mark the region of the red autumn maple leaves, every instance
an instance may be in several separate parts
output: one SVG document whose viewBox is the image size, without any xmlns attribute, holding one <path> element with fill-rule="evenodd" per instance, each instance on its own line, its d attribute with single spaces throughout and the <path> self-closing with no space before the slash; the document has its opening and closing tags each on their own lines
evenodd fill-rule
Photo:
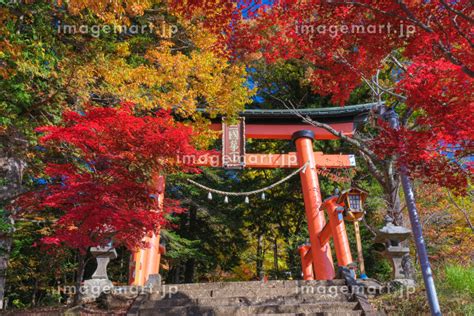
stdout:
<svg viewBox="0 0 474 316">
<path fill-rule="evenodd" d="M 472 30 L 472 8 L 467 0 L 452 2 L 389 1 L 385 0 L 375 2 L 299 1 L 282 0 L 277 2 L 267 11 L 259 10 L 250 19 L 244 20 L 235 17 L 235 6 L 229 1 L 220 1 L 225 5 L 218 10 L 215 5 L 192 0 L 186 8 L 175 1 L 176 10 L 191 19 L 214 12 L 203 24 L 210 30 L 224 33 L 235 49 L 235 56 L 244 60 L 261 56 L 270 62 L 282 59 L 299 59 L 308 64 L 307 78 L 317 93 L 332 96 L 333 103 L 344 104 L 353 90 L 366 78 L 371 78 L 387 56 L 395 50 L 406 60 L 406 70 L 395 83 L 396 92 L 404 95 L 407 107 L 415 112 L 413 127 L 394 131 L 381 124 L 381 133 L 373 143 L 374 150 L 382 157 L 398 153 L 400 161 L 409 167 L 412 175 L 434 180 L 451 187 L 464 188 L 469 171 L 449 162 L 442 152 L 454 151 L 453 158 L 460 158 L 472 152 L 473 119 L 473 84 L 474 54 L 470 37 Z M 58 163 L 48 165 L 45 172 L 52 180 L 44 190 L 24 199 L 37 207 L 57 210 L 61 215 L 56 225 L 56 233 L 43 241 L 54 244 L 63 243 L 71 247 L 82 249 L 112 240 L 117 244 L 124 244 L 131 247 L 139 243 L 144 235 L 166 222 L 162 213 L 151 212 L 156 206 L 152 196 L 155 190 L 151 182 L 153 173 L 167 173 L 180 170 L 193 171 L 193 167 L 184 165 L 178 156 L 198 154 L 191 144 L 192 129 L 174 121 L 168 113 L 160 112 L 155 116 L 139 116 L 134 114 L 132 104 L 124 104 L 119 108 L 88 108 L 84 114 L 70 112 L 64 113 L 64 127 L 42 127 L 44 145 L 57 151 Z M 168 199 L 165 203 L 165 213 L 181 211 L 176 202 Z M 361 25 L 367 28 L 365 32 L 344 32 L 344 26 Z M 369 24 L 377 27 L 375 32 L 368 31 Z M 326 25 L 325 31 L 317 30 L 318 25 Z M 407 34 L 409 26 L 414 28 L 414 33 Z"/>
<path fill-rule="evenodd" d="M 311 0 L 304 1 L 280 0 L 267 7 L 258 11 L 253 17 L 240 23 L 236 29 L 234 39 L 237 55 L 242 58 L 249 57 L 257 52 L 269 62 L 281 59 L 298 59 L 311 65 L 313 71 L 307 75 L 317 93 L 331 95 L 333 102 L 343 104 L 355 86 L 361 83 L 361 77 L 370 78 L 380 66 L 382 61 L 391 52 L 397 49 L 403 49 L 403 55 L 414 62 L 421 56 L 428 57 L 433 61 L 441 59 L 447 60 L 474 77 L 474 52 L 468 35 L 472 33 L 472 15 L 473 9 L 468 0 L 455 1 L 455 3 L 408 1 L 403 2 L 388 0 L 374 2 L 362 1 L 333 1 Z"/>
<path fill-rule="evenodd" d="M 43 242 L 51 244 L 61 244 L 84 251 L 91 246 L 104 244 L 111 240 L 117 245 L 125 245 L 132 248 L 139 244 L 147 232 L 155 231 L 158 227 L 166 224 L 165 214 L 183 211 L 176 200 L 166 199 L 164 205 L 164 212 L 157 212 L 157 203 L 154 197 L 158 187 L 152 180 L 155 174 L 165 174 L 182 170 L 190 172 L 195 170 L 192 166 L 186 165 L 182 156 L 199 154 L 191 144 L 192 129 L 184 124 L 175 122 L 168 112 L 159 112 L 152 116 L 139 116 L 134 113 L 133 104 L 124 103 L 118 108 L 108 108 L 90 107 L 82 114 L 70 111 L 63 114 L 63 126 L 48 126 L 37 129 L 45 134 L 40 140 L 42 144 L 55 153 L 58 163 L 49 163 L 44 171 L 51 181 L 45 188 L 24 197 L 22 203 L 31 209 L 48 208 L 58 213 L 59 219 L 55 224 L 55 235 L 44 238 Z"/>
<path fill-rule="evenodd" d="M 253 17 L 242 23 L 236 31 L 235 42 L 237 56 L 246 60 L 263 57 L 268 63 L 280 60 L 297 59 L 308 66 L 306 76 L 317 94 L 330 95 L 334 103 L 344 104 L 353 90 L 364 80 L 370 80 L 378 70 L 382 70 L 383 61 L 395 54 L 404 63 L 392 82 L 395 86 L 387 88 L 402 96 L 401 101 L 414 113 L 408 127 L 397 131 L 392 131 L 381 124 L 381 133 L 372 144 L 375 152 L 383 158 L 398 153 L 398 161 L 410 167 L 411 175 L 462 190 L 466 190 L 468 178 L 472 175 L 472 164 L 460 167 L 460 160 L 472 154 L 474 129 L 474 41 L 472 37 L 474 8 L 468 0 L 453 1 L 362 1 L 280 0 L 258 11 Z"/>
</svg>

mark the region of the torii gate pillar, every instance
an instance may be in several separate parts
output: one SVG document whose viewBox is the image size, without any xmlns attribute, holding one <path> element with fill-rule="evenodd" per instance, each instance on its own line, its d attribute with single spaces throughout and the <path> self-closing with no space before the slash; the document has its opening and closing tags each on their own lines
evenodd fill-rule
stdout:
<svg viewBox="0 0 474 316">
<path fill-rule="evenodd" d="M 308 225 L 308 230 L 310 238 L 312 259 L 314 269 L 315 279 L 320 280 L 332 280 L 335 276 L 335 271 L 330 247 L 329 243 L 321 244 L 319 236 L 326 223 L 324 213 L 321 209 L 322 201 L 313 149 L 314 132 L 307 130 L 303 130 L 294 133 L 292 139 L 296 146 L 298 163 L 302 167 L 306 162 L 310 162 L 306 169 L 300 172 L 305 208 Z"/>
<path fill-rule="evenodd" d="M 161 254 L 165 253 L 165 248 L 160 245 L 160 231 L 148 235 L 143 240 L 149 244 L 148 248 L 139 249 L 132 253 L 130 260 L 129 283 L 131 285 L 140 286 L 144 286 L 150 275 L 155 275 L 159 273 Z M 156 207 L 155 212 L 162 212 L 163 208 L 165 185 L 165 177 L 161 175 L 154 175 L 152 180 L 154 188 L 156 189 L 155 194 L 155 205 Z"/>
</svg>

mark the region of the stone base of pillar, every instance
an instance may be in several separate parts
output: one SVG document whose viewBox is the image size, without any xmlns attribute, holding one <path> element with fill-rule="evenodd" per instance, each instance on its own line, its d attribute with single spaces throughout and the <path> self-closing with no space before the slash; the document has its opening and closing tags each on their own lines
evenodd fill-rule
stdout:
<svg viewBox="0 0 474 316">
<path fill-rule="evenodd" d="M 101 293 L 112 293 L 114 286 L 111 280 L 107 279 L 88 279 L 90 280 L 85 280 L 83 285 L 81 288 L 81 302 L 87 303 L 88 302 L 95 301 L 96 298 L 100 296 Z"/>
<path fill-rule="evenodd" d="M 404 279 L 395 279 L 387 283 L 387 286 L 390 291 L 394 291 L 403 288 L 414 287 L 416 286 L 416 282 L 412 279 L 408 279 L 402 278 Z"/>
<path fill-rule="evenodd" d="M 160 274 L 150 274 L 147 281 L 146 282 L 145 287 L 154 289 L 155 290 L 159 290 L 162 284 L 162 279 Z"/>
</svg>

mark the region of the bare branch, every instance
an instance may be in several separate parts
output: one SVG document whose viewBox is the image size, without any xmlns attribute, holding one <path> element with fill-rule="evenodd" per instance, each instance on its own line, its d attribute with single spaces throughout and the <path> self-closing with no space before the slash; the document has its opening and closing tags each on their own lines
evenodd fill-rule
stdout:
<svg viewBox="0 0 474 316">
<path fill-rule="evenodd" d="M 407 99 L 405 96 L 395 93 L 382 86 L 378 83 L 378 77 L 376 81 L 367 79 L 367 78 L 361 71 L 357 69 L 351 64 L 342 56 L 338 54 L 337 54 L 339 59 L 343 61 L 344 64 L 351 68 L 354 72 L 358 73 L 361 78 L 369 87 L 377 97 L 381 97 L 380 91 L 376 91 L 378 89 L 395 97 L 401 100 L 402 101 L 406 101 Z"/>
<path fill-rule="evenodd" d="M 473 78 L 474 78 L 474 71 L 469 68 L 465 65 L 451 53 L 451 52 L 439 39 L 438 44 L 438 46 L 449 61 L 454 64 L 460 66 L 464 73 Z"/>
<path fill-rule="evenodd" d="M 372 175 L 378 180 L 381 185 L 385 187 L 386 186 L 386 182 L 383 173 L 379 170 L 378 169 L 373 160 L 362 152 L 361 151 L 361 155 L 364 160 L 367 164 L 369 170 Z"/>
<path fill-rule="evenodd" d="M 468 43 L 471 47 L 472 48 L 474 48 L 474 42 L 469 38 L 467 34 L 464 33 L 459 25 L 456 20 L 456 17 L 451 17 L 451 21 L 452 21 L 454 26 L 458 32 Z"/>
<path fill-rule="evenodd" d="M 401 124 L 402 126 L 406 126 L 410 117 L 413 113 L 414 112 L 412 108 L 408 108 L 403 115 L 401 119 Z"/>
<path fill-rule="evenodd" d="M 326 130 L 335 136 L 349 143 L 357 148 L 362 152 L 363 152 L 372 159 L 374 160 L 378 159 L 377 155 L 365 145 L 361 142 L 355 138 L 346 136 L 342 132 L 338 131 L 331 126 L 327 124 L 316 121 L 307 116 L 302 115 L 294 106 L 291 101 L 287 101 L 290 103 L 291 107 L 286 104 L 288 103 L 278 97 L 272 96 L 283 104 L 286 108 L 290 110 L 299 117 L 305 122 L 313 126 L 325 129 Z"/>
<path fill-rule="evenodd" d="M 401 99 L 399 100 L 406 101 L 407 99 L 408 98 L 404 96 L 391 91 L 386 88 L 381 86 L 379 83 L 373 80 L 372 79 L 372 83 L 377 86 L 376 87 L 382 91 L 391 95 L 395 97 Z"/>
<path fill-rule="evenodd" d="M 397 66 L 405 72 L 407 72 L 407 70 L 405 66 L 403 66 L 403 64 L 394 56 L 392 55 L 394 54 L 390 54 L 389 57 Z"/>
<path fill-rule="evenodd" d="M 474 23 L 474 19 L 463 13 L 463 12 L 456 9 L 455 9 L 447 4 L 444 0 L 440 0 L 440 1 L 443 5 L 445 8 L 459 16 L 464 19 L 471 23 Z"/>
<path fill-rule="evenodd" d="M 362 217 L 362 222 L 364 225 L 368 230 L 374 237 L 377 235 L 376 230 L 377 229 L 375 229 L 368 224 L 365 218 L 366 217 Z"/>
<path fill-rule="evenodd" d="M 434 32 L 432 28 L 431 28 L 414 16 L 413 12 L 411 11 L 410 10 L 402 0 L 399 0 L 397 1 L 400 6 L 400 8 L 404 11 L 408 18 L 408 20 L 414 23 L 429 33 L 433 33 Z"/>
</svg>

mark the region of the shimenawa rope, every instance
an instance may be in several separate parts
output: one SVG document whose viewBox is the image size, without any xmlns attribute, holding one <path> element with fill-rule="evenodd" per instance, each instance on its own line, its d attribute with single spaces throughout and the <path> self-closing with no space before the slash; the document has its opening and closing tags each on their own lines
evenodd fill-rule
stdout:
<svg viewBox="0 0 474 316">
<path fill-rule="evenodd" d="M 269 190 L 287 181 L 301 171 L 304 173 L 306 169 L 309 164 L 309 160 L 301 167 L 282 179 L 266 187 L 256 190 L 244 192 L 233 192 L 223 191 L 211 188 L 190 179 L 186 180 L 196 186 L 208 191 L 209 193 L 209 198 L 212 199 L 211 193 L 228 196 L 247 196 L 264 192 Z M 261 197 L 264 198 L 264 196 Z M 247 203 L 247 198 L 246 201 Z"/>
</svg>

